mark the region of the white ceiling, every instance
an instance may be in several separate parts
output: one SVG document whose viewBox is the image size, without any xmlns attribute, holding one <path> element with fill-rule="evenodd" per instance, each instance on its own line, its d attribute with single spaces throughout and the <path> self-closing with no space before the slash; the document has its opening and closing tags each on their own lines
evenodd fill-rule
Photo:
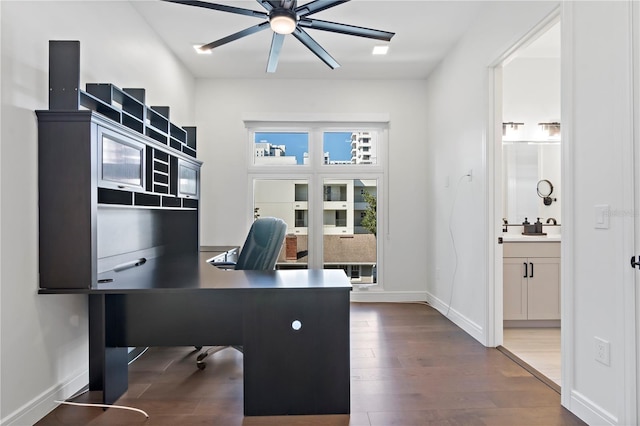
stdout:
<svg viewBox="0 0 640 426">
<path fill-rule="evenodd" d="M 333 71 L 291 35 L 286 37 L 276 73 L 269 74 L 265 72 L 271 40 L 271 29 L 259 32 L 214 49 L 210 55 L 198 55 L 192 47 L 219 39 L 261 22 L 258 18 L 161 1 L 133 1 L 133 6 L 192 73 L 197 78 L 248 78 L 361 79 L 424 79 L 454 45 L 487 3 L 479 1 L 383 0 L 354 0 L 314 14 L 312 18 L 389 31 L 396 33 L 389 45 L 389 54 L 375 57 L 371 53 L 373 46 L 387 43 L 365 38 L 308 29 L 308 33 L 342 65 Z M 264 11 L 258 1 L 248 0 L 216 1 L 216 3 Z M 308 2 L 300 1 L 300 5 Z"/>
</svg>

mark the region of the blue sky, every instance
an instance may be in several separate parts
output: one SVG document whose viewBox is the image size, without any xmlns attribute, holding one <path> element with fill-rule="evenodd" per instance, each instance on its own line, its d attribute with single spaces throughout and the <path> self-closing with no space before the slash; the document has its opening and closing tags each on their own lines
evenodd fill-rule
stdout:
<svg viewBox="0 0 640 426">
<path fill-rule="evenodd" d="M 255 142 L 266 141 L 274 145 L 286 145 L 286 155 L 291 156 L 295 155 L 298 164 L 303 164 L 303 152 L 309 152 L 308 139 L 308 133 L 301 132 L 297 133 L 263 132 L 255 132 Z M 351 132 L 324 132 L 323 152 L 330 152 L 330 160 L 351 160 L 351 146 L 350 142 Z"/>
</svg>

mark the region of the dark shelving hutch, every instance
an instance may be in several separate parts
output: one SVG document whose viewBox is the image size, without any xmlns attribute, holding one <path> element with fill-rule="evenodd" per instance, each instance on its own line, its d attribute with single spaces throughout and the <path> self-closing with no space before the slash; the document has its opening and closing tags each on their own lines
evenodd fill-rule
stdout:
<svg viewBox="0 0 640 426">
<path fill-rule="evenodd" d="M 40 289 L 61 289 L 96 288 L 102 272 L 124 267 L 134 267 L 144 259 L 198 251 L 200 169 L 202 163 L 196 159 L 196 127 L 179 127 L 170 121 L 170 108 L 166 106 L 146 106 L 144 88 L 120 88 L 110 83 L 87 83 L 84 91 L 80 89 L 80 43 L 76 41 L 49 41 L 49 109 L 38 111 L 39 167 Z"/>
</svg>

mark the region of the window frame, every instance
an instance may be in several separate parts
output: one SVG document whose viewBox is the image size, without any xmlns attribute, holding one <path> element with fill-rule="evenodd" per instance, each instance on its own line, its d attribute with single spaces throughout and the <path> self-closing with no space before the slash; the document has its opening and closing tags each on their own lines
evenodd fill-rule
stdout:
<svg viewBox="0 0 640 426">
<path fill-rule="evenodd" d="M 324 183 L 326 179 L 365 180 L 375 180 L 377 191 L 377 220 L 378 226 L 376 242 L 376 258 L 377 278 L 375 285 L 382 290 L 383 282 L 384 236 L 388 234 L 388 207 L 386 201 L 386 194 L 388 186 L 388 120 L 374 121 L 319 121 L 315 122 L 301 121 L 258 121 L 244 120 L 247 133 L 247 203 L 249 212 L 253 212 L 254 194 L 254 182 L 261 179 L 274 180 L 308 180 L 308 226 L 307 233 L 309 254 L 308 269 L 320 269 L 324 268 L 323 257 L 323 240 L 324 236 L 323 209 Z M 254 164 L 255 133 L 261 132 L 308 132 L 309 164 L 279 165 Z M 377 154 L 376 164 L 324 164 L 323 132 L 376 132 Z M 253 216 L 249 215 L 248 220 L 252 222 Z"/>
</svg>

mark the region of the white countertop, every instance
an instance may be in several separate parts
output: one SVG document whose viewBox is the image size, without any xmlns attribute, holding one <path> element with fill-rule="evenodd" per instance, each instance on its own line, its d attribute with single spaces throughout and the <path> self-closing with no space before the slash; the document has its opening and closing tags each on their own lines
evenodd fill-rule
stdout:
<svg viewBox="0 0 640 426">
<path fill-rule="evenodd" d="M 503 242 L 561 242 L 561 234 L 550 234 L 543 236 L 534 235 L 510 234 L 502 234 Z"/>
</svg>

